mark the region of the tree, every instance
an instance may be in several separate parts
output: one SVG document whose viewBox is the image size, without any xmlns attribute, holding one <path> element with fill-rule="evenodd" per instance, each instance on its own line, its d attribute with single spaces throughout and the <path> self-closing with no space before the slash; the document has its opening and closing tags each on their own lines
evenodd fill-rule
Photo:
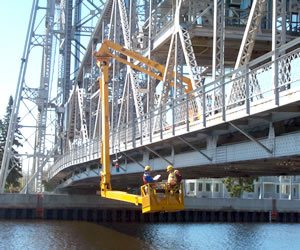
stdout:
<svg viewBox="0 0 300 250">
<path fill-rule="evenodd" d="M 244 191 L 245 192 L 254 192 L 254 181 L 256 181 L 259 179 L 256 177 L 228 177 L 224 178 L 223 182 L 230 193 L 230 196 L 233 197 L 241 197 Z"/>
<path fill-rule="evenodd" d="M 17 148 L 22 146 L 22 144 L 18 141 L 21 137 L 21 133 L 16 125 L 12 150 L 12 156 L 9 163 L 8 170 L 8 175 L 6 181 L 5 187 L 6 189 L 11 188 L 15 188 L 20 187 L 20 183 L 19 181 L 22 176 L 20 158 L 18 157 Z M 6 113 L 3 119 L 4 120 L 0 120 L 0 160 L 2 164 L 2 161 L 8 131 L 13 104 L 13 99 L 10 95 L 8 104 L 6 109 Z"/>
</svg>

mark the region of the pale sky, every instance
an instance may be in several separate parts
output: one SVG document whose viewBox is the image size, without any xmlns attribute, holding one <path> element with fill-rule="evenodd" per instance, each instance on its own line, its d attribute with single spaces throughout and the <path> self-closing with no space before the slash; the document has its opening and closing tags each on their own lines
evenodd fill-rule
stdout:
<svg viewBox="0 0 300 250">
<path fill-rule="evenodd" d="M 0 84 L 1 93 L 0 104 L 0 119 L 5 115 L 5 111 L 8 101 L 10 94 L 14 99 L 16 88 L 23 51 L 32 3 L 32 0 L 11 0 L 9 1 L 1 1 L 1 5 L 0 26 L 1 27 L 0 52 L 1 57 L 0 62 L 0 73 L 1 77 Z"/>
</svg>

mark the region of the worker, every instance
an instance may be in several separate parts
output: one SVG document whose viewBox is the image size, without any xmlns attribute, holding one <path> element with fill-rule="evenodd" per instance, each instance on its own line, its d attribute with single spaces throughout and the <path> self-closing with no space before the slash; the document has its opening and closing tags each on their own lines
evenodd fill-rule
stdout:
<svg viewBox="0 0 300 250">
<path fill-rule="evenodd" d="M 176 184 L 177 183 L 176 176 L 174 172 L 174 169 L 172 165 L 168 165 L 167 169 L 168 175 L 168 182 L 167 180 L 168 186 L 169 188 L 173 188 Z"/>
<path fill-rule="evenodd" d="M 180 184 L 182 178 L 181 175 L 178 170 L 174 170 L 173 166 L 171 165 L 170 164 L 167 168 L 167 172 L 169 173 L 168 178 L 168 188 L 176 192 L 179 192 L 179 188 Z"/>
<path fill-rule="evenodd" d="M 148 165 L 147 165 L 144 170 L 143 180 L 144 184 L 150 183 L 154 183 L 154 181 L 150 174 L 151 170 L 150 166 Z"/>
</svg>

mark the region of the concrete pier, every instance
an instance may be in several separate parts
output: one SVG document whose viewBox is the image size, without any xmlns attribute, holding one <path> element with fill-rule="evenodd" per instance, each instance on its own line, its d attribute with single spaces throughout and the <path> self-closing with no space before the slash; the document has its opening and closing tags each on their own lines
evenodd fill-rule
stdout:
<svg viewBox="0 0 300 250">
<path fill-rule="evenodd" d="M 204 198 L 200 199 L 187 197 L 185 199 L 185 210 L 171 213 L 164 213 L 142 214 L 140 207 L 132 204 L 108 199 L 104 199 L 95 195 L 52 195 L 32 194 L 28 195 L 20 194 L 0 194 L 0 219 L 35 219 L 58 220 L 80 220 L 97 222 L 101 223 L 110 222 L 138 222 L 143 223 L 154 222 L 267 222 L 271 221 L 280 222 L 300 222 L 300 200 L 277 200 L 265 199 L 261 200 L 249 199 L 214 199 Z"/>
</svg>

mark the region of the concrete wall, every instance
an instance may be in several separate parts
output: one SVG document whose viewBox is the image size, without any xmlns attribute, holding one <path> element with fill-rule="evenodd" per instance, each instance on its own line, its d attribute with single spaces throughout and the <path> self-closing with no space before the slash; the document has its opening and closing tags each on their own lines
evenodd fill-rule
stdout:
<svg viewBox="0 0 300 250">
<path fill-rule="evenodd" d="M 43 199 L 43 207 L 56 208 L 78 207 L 87 208 L 85 207 L 94 208 L 123 208 L 129 209 L 127 208 L 135 209 L 139 209 L 139 207 L 133 204 L 119 201 L 110 199 L 102 198 L 100 196 L 92 195 L 45 195 Z"/>
<path fill-rule="evenodd" d="M 92 195 L 42 195 L 42 200 L 43 201 L 39 202 L 39 195 L 35 194 L 0 194 L 0 207 L 7 207 L 34 208 L 41 204 L 43 208 L 71 208 L 75 207 L 80 208 L 115 208 L 120 207 L 127 208 L 131 208 L 133 209 L 138 207 L 132 204 L 108 199 L 101 198 L 100 196 Z"/>
<path fill-rule="evenodd" d="M 31 195 L 13 194 L 0 194 L 0 207 L 20 207 L 35 208 L 37 205 L 37 195 Z"/>
<path fill-rule="evenodd" d="M 111 208 L 140 210 L 140 207 L 129 203 L 107 199 L 101 198 L 100 196 L 90 195 L 43 195 L 42 200 L 39 200 L 39 196 L 35 194 L 31 194 L 27 195 L 23 194 L 0 194 L 0 208 L 34 208 L 38 207 L 49 208 L 100 208 L 107 209 Z M 185 210 L 224 211 L 263 211 L 267 212 L 272 210 L 272 199 L 215 199 L 205 198 L 197 198 L 185 197 Z M 276 210 L 279 212 L 300 212 L 300 200 L 275 200 Z"/>
<path fill-rule="evenodd" d="M 185 209 L 188 210 L 192 209 L 207 210 L 212 210 L 219 211 L 217 210 L 226 211 L 263 211 L 267 212 L 272 210 L 272 199 L 232 199 L 234 198 L 226 199 L 221 199 L 197 198 L 193 198 L 185 197 Z M 300 200 L 275 200 L 276 210 L 279 212 L 300 212 Z"/>
</svg>

